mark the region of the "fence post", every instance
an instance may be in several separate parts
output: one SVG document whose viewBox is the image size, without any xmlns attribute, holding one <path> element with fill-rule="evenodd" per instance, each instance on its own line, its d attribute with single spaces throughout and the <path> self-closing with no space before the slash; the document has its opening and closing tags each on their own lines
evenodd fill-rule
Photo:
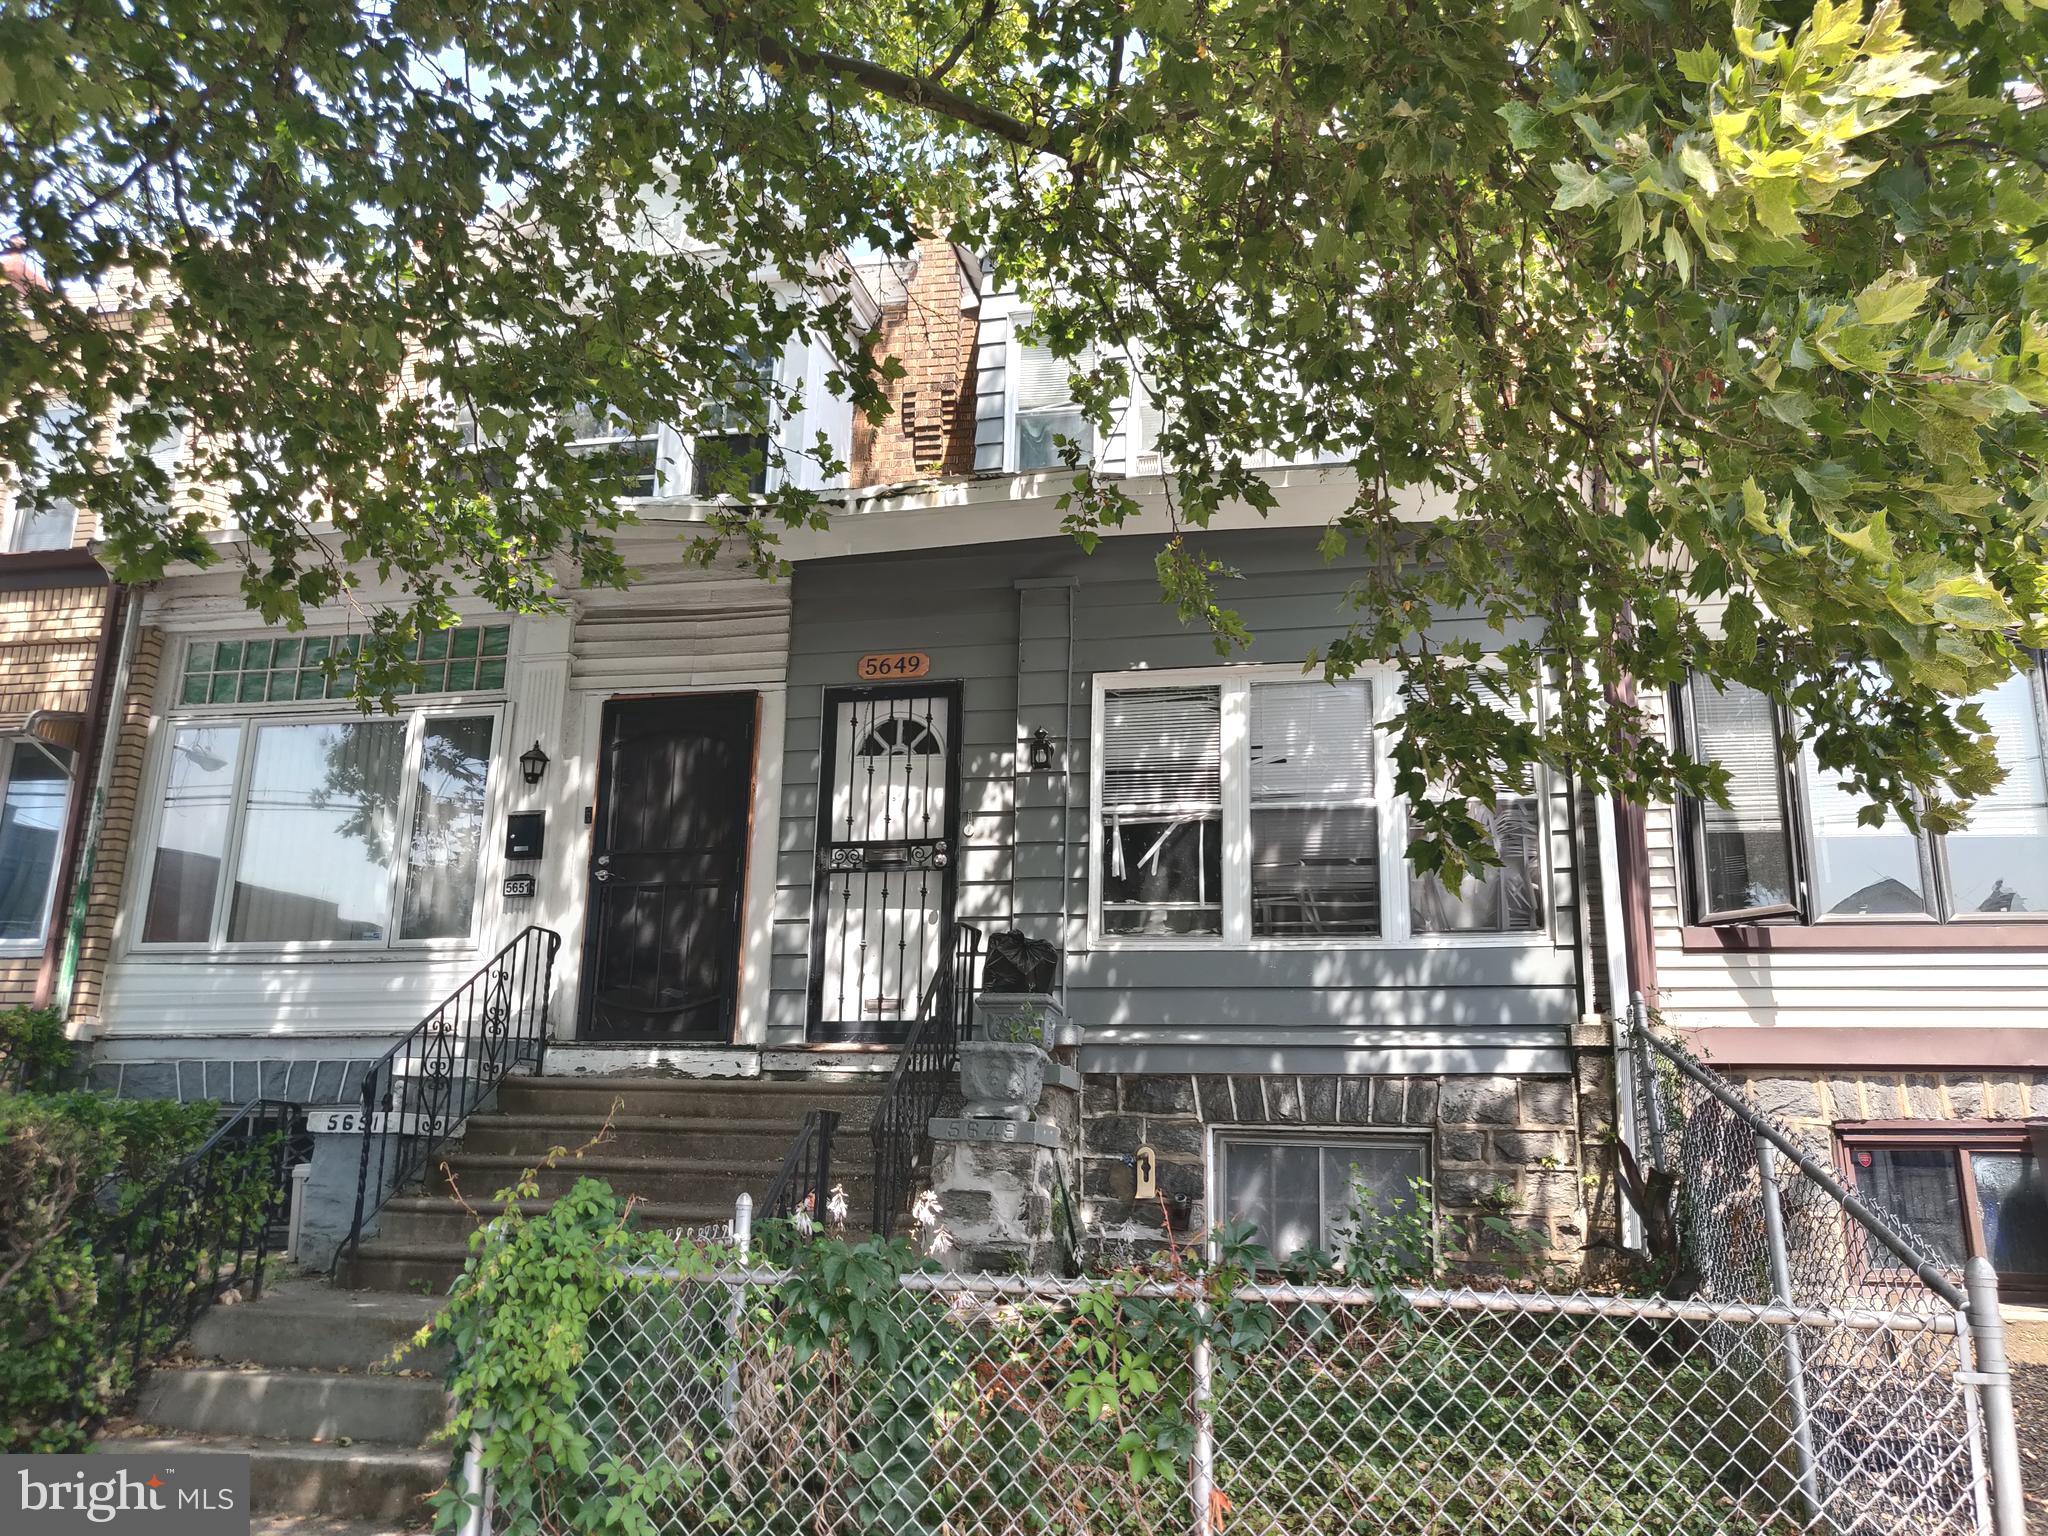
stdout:
<svg viewBox="0 0 2048 1536">
<path fill-rule="evenodd" d="M 745 1279 L 743 1273 L 731 1277 L 726 1320 L 728 1361 L 719 1390 L 720 1413 L 729 1425 L 733 1421 L 739 1394 L 739 1343 L 745 1312 Z M 751 1261 L 751 1243 L 753 1219 L 753 1201 L 749 1192 L 742 1191 L 736 1196 L 732 1226 L 732 1240 L 742 1272 Z"/>
<path fill-rule="evenodd" d="M 1783 1330 L 1783 1351 L 1797 1465 L 1798 1487 L 1811 1519 L 1818 1520 L 1822 1506 L 1816 1455 L 1806 1387 L 1802 1348 L 1795 1323 L 1787 1323 Z M 1775 1164 L 1777 1153 L 1772 1143 L 1759 1133 L 1755 1141 L 1774 1295 L 1780 1304 L 1789 1309 L 1796 1305 L 1791 1279 L 1780 1187 Z"/>
<path fill-rule="evenodd" d="M 2026 1536 L 2027 1528 L 2002 1317 L 1999 1311 L 1995 1273 L 1989 1260 L 1979 1256 L 1968 1259 L 1964 1272 L 1971 1332 L 1975 1353 L 1975 1369 L 1968 1381 L 1979 1393 L 1990 1470 L 1993 1524 L 1996 1536 Z"/>
<path fill-rule="evenodd" d="M 466 1450 L 461 1471 L 461 1489 L 465 1502 L 465 1512 L 456 1536 L 491 1536 L 491 1483 L 481 1463 L 482 1437 L 472 1434 Z"/>
<path fill-rule="evenodd" d="M 1193 1313 L 1198 1333 L 1192 1346 L 1190 1406 L 1194 1430 L 1194 1441 L 1190 1462 L 1191 1530 L 1194 1536 L 1212 1536 L 1214 1502 L 1214 1452 L 1212 1398 L 1212 1359 L 1209 1332 L 1209 1309 L 1206 1302 L 1196 1301 Z"/>
<path fill-rule="evenodd" d="M 753 1217 L 753 1201 L 749 1192 L 741 1191 L 736 1198 L 732 1229 L 733 1243 L 742 1264 L 748 1263 L 750 1258 Z"/>
</svg>

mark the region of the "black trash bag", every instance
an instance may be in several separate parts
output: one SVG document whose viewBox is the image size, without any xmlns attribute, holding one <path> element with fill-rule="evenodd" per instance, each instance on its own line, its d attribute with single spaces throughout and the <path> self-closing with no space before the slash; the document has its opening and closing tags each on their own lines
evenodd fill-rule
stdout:
<svg viewBox="0 0 2048 1536">
<path fill-rule="evenodd" d="M 1054 945 L 1044 940 L 1030 937 L 1015 928 L 990 935 L 981 982 L 982 991 L 997 993 L 1045 993 L 1051 990 L 1058 963 L 1058 952 Z"/>
</svg>

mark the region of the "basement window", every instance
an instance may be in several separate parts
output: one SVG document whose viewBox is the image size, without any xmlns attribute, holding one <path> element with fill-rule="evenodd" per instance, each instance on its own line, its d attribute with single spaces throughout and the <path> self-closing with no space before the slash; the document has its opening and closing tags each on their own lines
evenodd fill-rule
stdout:
<svg viewBox="0 0 2048 1536">
<path fill-rule="evenodd" d="M 1417 1210 L 1418 1183 L 1426 1186 L 1430 1170 L 1428 1142 L 1422 1135 L 1360 1137 L 1270 1132 L 1217 1132 L 1215 1138 L 1216 1220 L 1253 1226 L 1257 1240 L 1280 1264 L 1310 1248 L 1333 1254 L 1342 1247 L 1362 1208 L 1390 1218 Z"/>
</svg>

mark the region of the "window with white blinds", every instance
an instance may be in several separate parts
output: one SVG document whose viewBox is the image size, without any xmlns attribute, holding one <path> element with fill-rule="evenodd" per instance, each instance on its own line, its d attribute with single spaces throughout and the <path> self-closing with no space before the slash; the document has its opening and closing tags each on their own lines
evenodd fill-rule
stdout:
<svg viewBox="0 0 2048 1536">
<path fill-rule="evenodd" d="M 1015 376 L 1016 469 L 1023 471 L 1063 467 L 1060 439 L 1078 442 L 1084 462 L 1092 455 L 1092 432 L 1083 411 L 1073 402 L 1070 379 L 1076 365 L 1054 355 L 1049 347 L 1021 342 L 1013 349 L 1012 365 Z"/>
<path fill-rule="evenodd" d="M 1703 802 L 1687 806 L 1692 919 L 1703 926 L 1776 918 L 1805 922 L 1869 920 L 1963 921 L 2048 915 L 2048 765 L 2044 765 L 2044 698 L 2041 673 L 2034 669 L 1975 698 L 1994 737 L 2005 780 L 1977 801 L 1964 827 L 1944 835 L 1912 830 L 1894 816 L 1875 828 L 1859 820 L 1865 802 L 1803 744 L 1788 761 L 1782 743 L 1785 715 L 1770 699 L 1734 684 L 1722 690 L 1696 677 L 1679 693 L 1685 742 L 1694 755 L 1728 771 L 1727 806 Z"/>
<path fill-rule="evenodd" d="M 1104 694 L 1099 737 L 1103 847 L 1100 914 L 1105 931 L 1122 934 L 1213 935 L 1222 932 L 1222 756 L 1221 691 L 1217 686 L 1120 691 Z"/>
<path fill-rule="evenodd" d="M 1408 878 L 1386 879 L 1405 865 L 1406 818 L 1389 775 L 1385 718 L 1399 681 L 1391 669 L 1376 668 L 1354 679 L 1329 683 L 1277 668 L 1229 667 L 1170 673 L 1105 675 L 1096 679 L 1091 931 L 1106 938 L 1205 939 L 1229 944 L 1386 942 L 1431 932 L 1528 937 L 1543 927 L 1543 883 L 1533 872 L 1518 886 L 1506 921 L 1418 921 L 1407 900 Z M 1524 852 L 1540 866 L 1542 817 L 1538 797 L 1508 794 L 1522 837 L 1508 849 L 1518 868 Z M 1505 900 L 1496 889 L 1491 910 L 1502 910 Z"/>
<path fill-rule="evenodd" d="M 1779 752 L 1780 718 L 1768 696 L 1738 684 L 1721 688 L 1697 676 L 1690 682 L 1687 703 L 1696 739 L 1727 771 L 1726 807 L 1704 802 L 1698 809 L 1696 847 L 1698 898 L 1703 910 L 1754 916 L 1790 909 L 1795 897 L 1794 861 L 1786 815 L 1786 783 Z"/>
</svg>

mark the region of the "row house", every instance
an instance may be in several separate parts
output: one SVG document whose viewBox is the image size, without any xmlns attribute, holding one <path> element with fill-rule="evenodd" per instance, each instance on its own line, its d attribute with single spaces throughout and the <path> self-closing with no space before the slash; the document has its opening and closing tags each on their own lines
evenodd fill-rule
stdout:
<svg viewBox="0 0 2048 1536">
<path fill-rule="evenodd" d="M 1255 641 L 1226 659 L 1160 601 L 1153 564 L 1169 524 L 1142 401 L 1098 442 L 1067 395 L 1065 369 L 1028 339 L 1027 312 L 965 253 L 935 240 L 907 259 L 858 264 L 861 318 L 906 365 L 884 424 L 854 422 L 800 342 L 774 366 L 809 389 L 793 442 L 826 430 L 853 466 L 828 528 L 788 535 L 789 581 L 685 563 L 703 445 L 592 420 L 588 440 L 644 454 L 649 469 L 622 544 L 637 576 L 625 591 L 571 591 L 560 614 L 471 612 L 422 646 L 423 682 L 389 714 L 362 715 L 325 672 L 354 642 L 342 616 L 290 634 L 251 624 L 227 574 L 176 571 L 134 599 L 72 1015 L 106 1089 L 130 1095 L 293 1099 L 337 1146 L 354 1196 L 353 1110 L 378 1059 L 531 926 L 558 933 L 538 1078 L 483 1109 L 446 1161 L 484 1177 L 617 1110 L 615 1149 L 586 1160 L 674 1222 L 709 1218 L 736 1186 L 764 1196 L 806 1110 L 837 1114 L 836 1166 L 863 1190 L 884 1178 L 881 1142 L 965 947 L 1011 929 L 1051 946 L 1052 1059 L 1034 1118 L 997 1130 L 948 1101 L 908 1132 L 952 1215 L 983 1253 L 1039 1254 L 1061 1224 L 1087 1244 L 1154 1244 L 1226 1219 L 1252 1221 L 1278 1252 L 1332 1244 L 1349 1203 L 1431 1189 L 1446 1253 L 1479 1254 L 1502 1216 L 1557 1260 L 1593 1263 L 1618 1243 L 1615 1015 L 1636 990 L 1716 1062 L 1757 1071 L 1780 1108 L 1830 1135 L 1857 1182 L 1926 1204 L 1945 1156 L 1961 1242 L 1986 1248 L 2038 1187 L 2027 1136 L 2040 1029 L 2033 865 L 1923 847 L 1922 909 L 1851 925 L 1790 766 L 1759 766 L 1784 792 L 1782 901 L 1754 818 L 1663 807 L 1632 818 L 1558 774 L 1502 785 L 1490 813 L 1502 865 L 1457 894 L 1409 871 L 1385 734 L 1399 678 L 1381 669 L 1329 684 L 1301 658 L 1348 619 L 1346 570 L 1320 556 L 1317 533 L 1352 494 L 1344 466 L 1273 463 L 1274 513 L 1225 515 L 1207 535 Z M 352 1271 L 366 1285 L 444 1279 L 462 1252 L 442 1190 L 391 1191 Z M 1061 531 L 1062 437 L 1123 478 L 1145 512 L 1086 555 Z M 1755 748 L 1719 694 L 1671 717 L 1721 755 Z M 1999 825 L 2046 814 L 2036 719 L 2029 781 Z M 1445 617 L 1442 636 L 1498 641 L 1477 618 Z"/>
</svg>

